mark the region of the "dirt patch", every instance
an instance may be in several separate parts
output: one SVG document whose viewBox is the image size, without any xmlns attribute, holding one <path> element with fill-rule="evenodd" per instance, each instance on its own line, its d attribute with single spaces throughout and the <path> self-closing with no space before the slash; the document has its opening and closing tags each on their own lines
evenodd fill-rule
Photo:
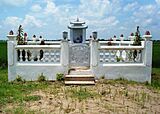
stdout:
<svg viewBox="0 0 160 114">
<path fill-rule="evenodd" d="M 10 104 L 5 107 L 4 110 L 10 109 L 21 106 L 27 111 L 32 111 L 36 113 L 40 113 L 41 112 L 46 113 L 67 114 L 65 113 L 74 114 L 98 114 L 98 113 L 102 114 L 111 113 L 126 114 L 145 113 L 149 114 L 156 113 L 160 113 L 160 91 L 158 90 L 152 90 L 147 88 L 147 87 L 140 84 L 126 84 L 116 83 L 108 84 L 98 83 L 94 86 L 70 86 L 58 85 L 54 83 L 44 90 L 39 90 L 34 92 L 29 95 L 32 96 L 36 95 L 41 96 L 41 99 L 36 101 L 27 101 L 29 102 L 24 101 L 23 104 Z M 85 96 L 83 97 L 77 97 L 79 96 Z M 79 94 L 74 94 L 77 92 Z M 76 95 L 78 96 L 73 96 Z"/>
</svg>

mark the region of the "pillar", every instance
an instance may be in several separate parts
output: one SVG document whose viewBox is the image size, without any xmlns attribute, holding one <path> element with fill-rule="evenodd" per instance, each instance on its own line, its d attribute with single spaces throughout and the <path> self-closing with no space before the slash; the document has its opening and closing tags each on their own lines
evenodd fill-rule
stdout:
<svg viewBox="0 0 160 114">
<path fill-rule="evenodd" d="M 64 67 L 68 67 L 69 65 L 69 49 L 68 40 L 62 40 L 61 43 L 61 65 Z"/>
<path fill-rule="evenodd" d="M 153 44 L 151 40 L 152 36 L 153 35 L 144 35 L 143 37 L 145 40 L 145 55 L 144 60 L 145 58 L 144 63 L 144 64 L 148 70 L 149 82 L 151 82 L 151 78 L 152 66 L 152 46 Z"/>
<path fill-rule="evenodd" d="M 93 39 L 91 39 L 91 45 L 90 43 L 91 51 L 91 64 L 90 62 L 91 66 L 92 67 L 96 67 L 98 64 L 98 41 Z"/>
<path fill-rule="evenodd" d="M 17 45 L 16 36 L 17 35 L 7 35 L 8 40 L 7 43 L 8 57 L 8 81 L 11 81 L 15 79 L 16 77 L 16 68 L 17 54 L 15 47 Z"/>
</svg>

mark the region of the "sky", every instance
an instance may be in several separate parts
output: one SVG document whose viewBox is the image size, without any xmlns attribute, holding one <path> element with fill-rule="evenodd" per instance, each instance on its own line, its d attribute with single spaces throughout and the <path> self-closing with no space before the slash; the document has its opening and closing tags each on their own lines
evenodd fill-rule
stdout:
<svg viewBox="0 0 160 114">
<path fill-rule="evenodd" d="M 13 30 L 16 35 L 18 27 L 21 24 L 24 30 L 28 35 L 30 40 L 34 34 L 39 37 L 41 35 L 46 39 L 51 40 L 58 39 L 62 39 L 62 31 L 70 31 L 67 27 L 71 21 L 77 20 L 77 16 L 81 21 L 85 21 L 88 26 L 87 33 L 87 39 L 91 35 L 93 31 L 98 31 L 98 38 L 103 39 L 108 39 L 116 35 L 118 38 L 122 34 L 127 38 L 131 33 L 136 31 L 136 27 L 140 25 L 140 31 L 142 36 L 148 29 L 151 33 L 154 39 L 160 40 L 159 33 L 160 35 L 160 0 L 0 0 L 0 40 L 7 40 L 6 36 L 10 30 Z"/>
</svg>

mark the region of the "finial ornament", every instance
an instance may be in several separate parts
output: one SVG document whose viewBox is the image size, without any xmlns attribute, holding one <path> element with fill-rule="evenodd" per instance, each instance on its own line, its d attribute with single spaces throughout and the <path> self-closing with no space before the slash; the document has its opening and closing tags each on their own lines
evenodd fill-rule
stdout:
<svg viewBox="0 0 160 114">
<path fill-rule="evenodd" d="M 77 22 L 79 22 L 79 18 L 77 16 Z"/>
<path fill-rule="evenodd" d="M 9 35 L 14 35 L 14 31 L 13 33 L 12 29 L 9 33 Z"/>
</svg>

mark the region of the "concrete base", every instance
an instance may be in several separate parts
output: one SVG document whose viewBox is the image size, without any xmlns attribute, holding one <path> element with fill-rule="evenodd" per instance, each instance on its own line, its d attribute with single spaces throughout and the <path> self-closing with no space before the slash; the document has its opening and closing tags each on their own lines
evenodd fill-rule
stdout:
<svg viewBox="0 0 160 114">
<path fill-rule="evenodd" d="M 15 75 L 11 75 L 13 76 L 9 75 L 10 76 L 12 77 L 8 77 L 9 79 L 9 81 L 15 80 L 18 75 L 22 77 L 22 79 L 26 79 L 24 80 L 29 81 L 37 80 L 39 76 L 43 73 L 43 74 L 46 78 L 48 80 L 56 80 L 56 75 L 57 73 L 61 73 L 66 74 L 68 70 L 68 68 L 66 67 L 61 67 L 63 66 L 56 64 L 58 65 L 46 64 L 36 64 L 32 65 L 28 64 L 17 64 L 17 65 L 16 69 L 12 69 L 16 71 L 16 75 L 14 76 Z"/>
<path fill-rule="evenodd" d="M 144 82 L 148 81 L 150 84 L 151 80 L 151 68 L 149 67 L 147 67 L 143 65 L 138 65 L 140 66 L 134 65 L 127 66 L 121 65 L 123 66 L 117 65 L 119 66 L 101 66 L 92 68 L 92 71 L 94 75 L 98 78 L 103 77 L 101 76 L 105 76 L 106 79 L 114 79 L 123 78 L 129 80 L 140 82 Z"/>
</svg>

